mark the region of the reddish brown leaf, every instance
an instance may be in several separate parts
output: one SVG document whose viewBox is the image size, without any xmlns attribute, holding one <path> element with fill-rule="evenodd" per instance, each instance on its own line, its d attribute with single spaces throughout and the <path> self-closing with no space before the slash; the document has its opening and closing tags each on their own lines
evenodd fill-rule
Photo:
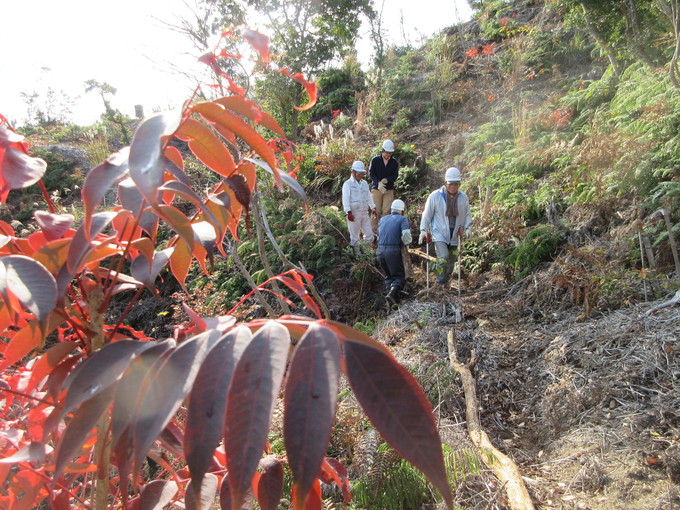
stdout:
<svg viewBox="0 0 680 510">
<path fill-rule="evenodd" d="M 29 257 L 21 255 L 0 256 L 0 292 L 8 303 L 9 301 L 8 292 L 15 296 L 44 326 L 50 313 L 56 305 L 57 295 L 57 286 L 54 276 L 42 265 Z"/>
<path fill-rule="evenodd" d="M 244 37 L 249 44 L 257 51 L 260 56 L 261 60 L 265 63 L 269 62 L 270 58 L 269 51 L 269 41 L 268 37 L 256 31 L 246 29 L 243 34 Z"/>
<path fill-rule="evenodd" d="M 423 472 L 442 495 L 448 505 L 452 507 L 452 498 L 444 464 L 440 438 L 430 404 L 424 392 L 412 375 L 396 361 L 389 351 L 373 347 L 350 339 L 344 342 L 344 347 L 347 375 L 352 390 L 367 416 L 387 442 L 393 446 L 403 457 Z"/>
<path fill-rule="evenodd" d="M 81 193 L 84 209 L 84 216 L 85 230 L 89 232 L 91 217 L 105 196 L 110 190 L 115 182 L 124 176 L 128 171 L 128 160 L 129 148 L 126 147 L 119 152 L 111 155 L 102 163 L 89 171 L 84 180 Z"/>
<path fill-rule="evenodd" d="M 207 510 L 211 509 L 217 494 L 218 486 L 218 480 L 217 476 L 211 473 L 207 473 L 200 484 L 197 499 L 196 492 L 191 484 L 187 486 L 185 502 L 186 510 Z"/>
<path fill-rule="evenodd" d="M 260 466 L 263 470 L 257 483 L 255 496 L 259 505 L 262 510 L 277 510 L 283 493 L 284 474 L 284 470 L 280 461 L 274 457 L 268 457 L 260 460 Z"/>
<path fill-rule="evenodd" d="M 1 176 L 3 181 L 2 186 L 3 191 L 24 188 L 36 183 L 43 177 L 47 167 L 46 163 L 42 159 L 30 157 L 22 151 L 14 147 L 10 147 L 5 150 L 0 152 L 0 166 Z"/>
<path fill-rule="evenodd" d="M 180 124 L 182 112 L 178 110 L 157 115 L 147 118 L 138 126 L 130 146 L 129 159 L 129 166 L 130 176 L 137 185 L 138 189 L 150 204 L 156 204 L 158 188 L 162 185 L 165 159 L 162 155 L 163 148 L 167 137 L 173 134 Z"/>
<path fill-rule="evenodd" d="M 107 388 L 120 379 L 132 360 L 143 351 L 153 346 L 154 344 L 128 340 L 122 340 L 108 344 L 96 351 L 75 370 L 71 374 L 63 384 L 63 388 L 68 390 L 61 412 L 62 417 L 85 401 Z"/>
<path fill-rule="evenodd" d="M 167 264 L 175 248 L 171 247 L 154 253 L 153 259 L 150 261 L 143 255 L 136 257 L 132 262 L 130 266 L 130 272 L 133 278 L 143 283 L 152 293 L 156 294 L 155 283 L 156 278 L 160 272 Z"/>
<path fill-rule="evenodd" d="M 176 137 L 188 142 L 189 147 L 199 160 L 212 170 L 225 177 L 231 175 L 235 169 L 235 164 L 232 155 L 228 149 L 206 125 L 192 118 L 188 118 L 182 124 L 176 133 Z"/>
<path fill-rule="evenodd" d="M 58 444 L 55 463 L 55 469 L 54 478 L 58 478 L 68 462 L 77 454 L 83 444 L 89 437 L 90 433 L 97 423 L 102 415 L 111 404 L 114 391 L 114 384 L 104 390 L 98 393 L 92 398 L 82 403 L 66 427 L 61 440 Z"/>
<path fill-rule="evenodd" d="M 133 180 L 128 178 L 121 181 L 118 186 L 118 197 L 124 208 L 131 212 L 134 216 L 142 214 L 139 220 L 139 226 L 148 233 L 151 238 L 155 240 L 156 231 L 158 227 L 158 218 L 153 212 L 149 211 L 143 212 L 145 201 Z"/>
<path fill-rule="evenodd" d="M 292 472 L 298 500 L 293 502 L 296 509 L 301 508 L 305 498 L 316 478 L 327 449 L 336 408 L 339 377 L 341 352 L 336 334 L 328 328 L 311 325 L 295 349 L 288 373 L 287 381 L 285 386 L 284 437 L 289 464 Z"/>
<path fill-rule="evenodd" d="M 206 355 L 220 336 L 217 331 L 208 331 L 184 341 L 175 348 L 163 354 L 164 359 L 157 365 L 158 369 L 150 371 L 151 378 L 138 395 L 130 426 L 133 440 L 134 451 L 133 455 L 134 465 L 139 469 L 147 451 L 166 426 L 190 389 L 201 365 Z"/>
<path fill-rule="evenodd" d="M 139 497 L 138 510 L 162 510 L 169 503 L 170 503 L 179 490 L 176 482 L 165 480 L 154 480 L 141 487 Z"/>
<path fill-rule="evenodd" d="M 94 247 L 92 241 L 113 219 L 117 213 L 109 211 L 106 212 L 98 213 L 92 215 L 90 227 L 89 231 L 86 231 L 85 223 L 79 227 L 70 244 L 67 262 L 67 269 L 72 275 L 81 268 L 84 260 L 87 255 Z"/>
<path fill-rule="evenodd" d="M 285 368 L 290 341 L 286 328 L 274 322 L 267 322 L 255 335 L 244 351 L 235 371 L 228 397 L 224 434 L 224 439 L 233 505 L 238 508 L 243 503 L 250 485 L 250 481 L 257 467 L 266 441 L 270 420 Z"/>
<path fill-rule="evenodd" d="M 306 193 L 301 185 L 297 181 L 297 180 L 285 172 L 274 171 L 269 165 L 262 161 L 254 159 L 246 158 L 248 162 L 249 161 L 255 164 L 269 173 L 279 178 L 282 182 L 286 183 L 289 187 L 299 195 L 303 200 L 307 201 Z"/>
<path fill-rule="evenodd" d="M 245 177 L 239 174 L 224 179 L 224 182 L 231 188 L 235 195 L 237 200 L 244 208 L 248 209 L 250 205 L 251 194 L 246 181 Z"/>
<path fill-rule="evenodd" d="M 73 215 L 69 214 L 52 214 L 45 211 L 35 211 L 34 215 L 36 222 L 40 227 L 47 241 L 51 241 L 62 238 L 63 235 L 69 230 L 75 219 Z"/>
<path fill-rule="evenodd" d="M 232 510 L 232 501 L 230 485 L 229 480 L 229 476 L 228 474 L 223 477 L 222 482 L 220 488 L 220 492 L 219 496 L 220 500 L 220 506 L 222 510 Z"/>
<path fill-rule="evenodd" d="M 200 369 L 188 399 L 188 408 L 184 442 L 184 449 L 194 488 L 198 488 L 212 460 L 214 451 L 218 445 L 222 436 L 227 397 L 234 369 L 240 356 L 252 337 L 250 330 L 243 326 L 238 326 L 220 339 L 210 352 Z"/>
</svg>

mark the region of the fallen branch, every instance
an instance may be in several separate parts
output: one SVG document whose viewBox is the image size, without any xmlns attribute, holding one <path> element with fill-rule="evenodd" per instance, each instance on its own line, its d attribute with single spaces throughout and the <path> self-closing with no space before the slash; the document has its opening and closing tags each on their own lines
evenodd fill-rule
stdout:
<svg viewBox="0 0 680 510">
<path fill-rule="evenodd" d="M 509 504 L 512 509 L 523 510 L 531 510 L 535 508 L 517 466 L 509 457 L 498 450 L 493 446 L 487 434 L 482 430 L 478 416 L 479 403 L 476 394 L 476 386 L 472 371 L 478 360 L 477 354 L 473 349 L 469 363 L 463 364 L 458 362 L 455 346 L 455 330 L 450 330 L 447 337 L 450 364 L 461 377 L 466 401 L 466 416 L 468 431 L 472 441 L 482 452 L 482 461 L 492 471 L 505 487 Z"/>
<path fill-rule="evenodd" d="M 653 307 L 648 310 L 643 314 L 646 316 L 648 316 L 657 311 L 664 308 L 680 303 L 680 291 L 679 289 L 671 299 Z"/>
</svg>

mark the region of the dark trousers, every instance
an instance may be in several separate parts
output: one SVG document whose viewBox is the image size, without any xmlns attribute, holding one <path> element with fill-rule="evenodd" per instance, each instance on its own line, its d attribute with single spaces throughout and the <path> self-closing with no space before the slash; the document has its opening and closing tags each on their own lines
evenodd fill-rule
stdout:
<svg viewBox="0 0 680 510">
<path fill-rule="evenodd" d="M 386 275 L 385 282 L 386 290 L 388 293 L 392 287 L 397 287 L 397 290 L 402 290 L 405 286 L 405 271 L 402 258 L 400 246 L 396 245 L 379 245 L 376 254 L 380 267 Z"/>
</svg>

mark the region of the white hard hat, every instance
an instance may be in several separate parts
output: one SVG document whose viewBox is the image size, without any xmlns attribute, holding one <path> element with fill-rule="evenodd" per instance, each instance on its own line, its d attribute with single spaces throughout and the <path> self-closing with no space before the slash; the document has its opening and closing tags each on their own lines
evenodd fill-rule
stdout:
<svg viewBox="0 0 680 510">
<path fill-rule="evenodd" d="M 394 211 L 403 212 L 405 209 L 405 204 L 401 199 L 397 199 L 392 202 L 391 206 L 391 210 Z"/>
<path fill-rule="evenodd" d="M 383 143 L 382 147 L 383 151 L 388 152 L 394 152 L 395 150 L 394 143 L 390 140 L 385 140 Z"/>
<path fill-rule="evenodd" d="M 352 170 L 359 173 L 365 173 L 366 171 L 364 163 L 361 161 L 355 161 L 352 165 Z"/>
<path fill-rule="evenodd" d="M 445 175 L 445 181 L 448 182 L 460 182 L 461 180 L 461 173 L 459 169 L 454 167 L 450 167 L 452 168 L 447 169 Z"/>
</svg>

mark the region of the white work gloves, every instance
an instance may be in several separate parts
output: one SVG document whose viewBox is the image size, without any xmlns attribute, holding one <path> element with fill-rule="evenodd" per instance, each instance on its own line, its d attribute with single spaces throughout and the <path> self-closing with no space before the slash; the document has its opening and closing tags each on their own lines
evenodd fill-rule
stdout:
<svg viewBox="0 0 680 510">
<path fill-rule="evenodd" d="M 386 178 L 383 178 L 379 183 L 377 187 L 380 192 L 384 194 L 386 191 L 387 190 L 386 187 L 387 182 L 388 182 Z"/>
<path fill-rule="evenodd" d="M 420 233 L 419 240 L 419 244 L 423 244 L 425 242 L 430 242 L 430 235 L 429 233 L 425 231 L 421 231 Z"/>
</svg>

